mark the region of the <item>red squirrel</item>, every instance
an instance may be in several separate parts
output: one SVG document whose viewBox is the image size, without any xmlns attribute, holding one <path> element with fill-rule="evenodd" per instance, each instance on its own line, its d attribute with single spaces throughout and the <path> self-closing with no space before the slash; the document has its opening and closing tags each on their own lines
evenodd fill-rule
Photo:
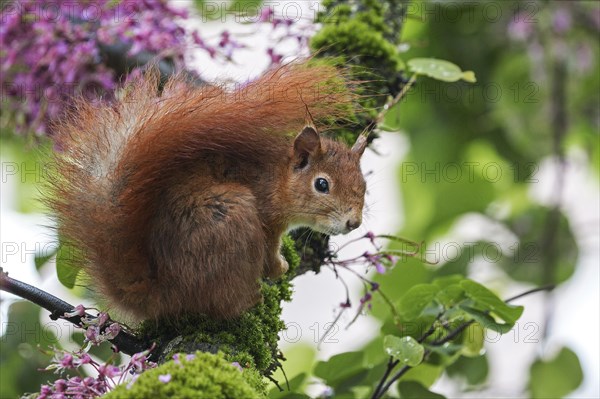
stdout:
<svg viewBox="0 0 600 399">
<path fill-rule="evenodd" d="M 360 169 L 360 159 L 366 144 L 360 140 L 351 148 L 320 135 L 314 126 L 305 124 L 307 111 L 316 122 L 340 117 L 352 102 L 352 95 L 343 86 L 339 73 L 332 67 L 289 64 L 268 72 L 260 78 L 231 91 L 215 86 L 194 87 L 178 76 L 171 79 L 159 91 L 160 81 L 156 73 L 148 73 L 122 90 L 114 103 L 102 104 L 80 101 L 71 113 L 55 126 L 57 177 L 51 183 L 52 193 L 48 202 L 55 213 L 60 239 L 80 249 L 82 256 L 77 260 L 88 274 L 94 287 L 112 308 L 139 320 L 191 313 L 201 313 L 217 318 L 234 318 L 260 301 L 259 279 L 277 279 L 289 266 L 280 254 L 281 236 L 292 228 L 303 226 L 328 234 L 345 234 L 360 226 L 365 192 L 365 182 Z"/>
</svg>

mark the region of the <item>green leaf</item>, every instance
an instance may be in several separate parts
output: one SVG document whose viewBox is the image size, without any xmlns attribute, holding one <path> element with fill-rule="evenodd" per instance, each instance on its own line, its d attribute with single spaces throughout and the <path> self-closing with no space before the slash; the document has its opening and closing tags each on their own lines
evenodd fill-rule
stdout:
<svg viewBox="0 0 600 399">
<path fill-rule="evenodd" d="M 581 383 L 583 379 L 583 374 L 579 360 L 576 354 L 567 347 L 563 347 L 554 359 L 546 361 L 538 359 L 531 365 L 529 388 L 532 398 L 560 398 L 565 396 L 577 388 Z"/>
<path fill-rule="evenodd" d="M 440 288 L 432 284 L 417 284 L 408 290 L 400 301 L 398 309 L 404 318 L 408 320 L 413 320 L 422 314 L 425 309 L 433 300 Z"/>
<path fill-rule="evenodd" d="M 514 324 L 520 317 L 524 310 L 522 306 L 515 306 L 507 304 L 491 291 L 482 285 L 471 280 L 463 280 L 460 285 L 465 291 L 466 295 L 474 301 L 478 305 L 482 306 L 487 311 L 491 312 L 499 317 L 508 324 L 514 325 Z"/>
<path fill-rule="evenodd" d="M 445 396 L 432 392 L 419 383 L 414 381 L 402 381 L 398 384 L 398 388 L 401 399 L 445 399 Z"/>
<path fill-rule="evenodd" d="M 348 378 L 365 368 L 364 363 L 364 352 L 348 352 L 333 356 L 327 361 L 321 361 L 315 366 L 314 375 L 324 380 L 327 385 L 334 386 L 339 382 Z"/>
<path fill-rule="evenodd" d="M 437 365 L 432 364 L 423 362 L 416 367 L 410 369 L 402 378 L 402 380 L 407 381 L 415 381 L 426 387 L 429 387 L 433 385 L 441 375 L 444 369 L 443 366 Z"/>
<path fill-rule="evenodd" d="M 373 386 L 366 386 L 362 385 L 364 386 L 355 386 L 350 389 L 351 395 L 354 395 L 349 397 L 360 399 L 366 399 L 371 397 L 371 394 L 373 390 Z M 342 396 L 337 396 L 340 397 Z M 345 395 L 344 398 L 346 397 Z"/>
<path fill-rule="evenodd" d="M 445 276 L 434 279 L 432 283 L 436 285 L 441 289 L 445 288 L 451 285 L 455 285 L 460 283 L 460 282 L 466 278 L 462 275 L 458 274 L 454 274 L 446 276 Z"/>
<path fill-rule="evenodd" d="M 469 385 L 473 386 L 483 384 L 486 380 L 488 375 L 489 369 L 487 358 L 485 355 L 474 357 L 467 357 L 461 356 L 452 364 L 446 368 L 446 372 L 450 377 L 454 378 L 462 376 Z"/>
<path fill-rule="evenodd" d="M 415 58 L 408 61 L 408 65 L 411 71 L 417 74 L 431 77 L 438 80 L 449 82 L 455 82 L 461 79 L 474 84 L 476 81 L 475 75 L 473 71 L 462 71 L 460 67 L 448 61 L 432 58 Z"/>
<path fill-rule="evenodd" d="M 477 357 L 481 356 L 484 344 L 485 334 L 484 328 L 478 323 L 474 323 L 465 330 L 462 335 L 463 341 L 462 339 L 463 346 L 461 350 L 461 355 L 468 357 Z"/>
<path fill-rule="evenodd" d="M 37 253 L 34 258 L 34 261 L 37 272 L 38 271 L 55 255 L 57 254 L 58 250 L 59 249 L 54 249 L 53 251 L 47 252 Z"/>
<path fill-rule="evenodd" d="M 74 265 L 75 253 L 75 247 L 62 243 L 60 246 L 57 253 L 56 261 L 56 265 L 58 280 L 66 287 L 72 289 L 75 285 L 76 280 L 81 268 Z"/>
<path fill-rule="evenodd" d="M 458 284 L 454 284 L 446 287 L 436 294 L 436 298 L 441 304 L 447 308 L 455 305 L 461 301 L 465 298 L 464 291 Z"/>
<path fill-rule="evenodd" d="M 398 360 L 402 364 L 415 367 L 422 362 L 424 354 L 424 349 L 422 345 L 418 343 L 415 339 L 409 336 L 402 337 L 398 337 L 391 335 L 387 335 L 384 339 L 384 349 L 387 354 Z"/>
<path fill-rule="evenodd" d="M 509 324 L 505 324 L 499 323 L 488 313 L 465 305 L 460 305 L 461 310 L 462 309 L 470 315 L 480 324 L 485 328 L 504 334 L 510 331 L 513 327 L 514 323 Z"/>
</svg>

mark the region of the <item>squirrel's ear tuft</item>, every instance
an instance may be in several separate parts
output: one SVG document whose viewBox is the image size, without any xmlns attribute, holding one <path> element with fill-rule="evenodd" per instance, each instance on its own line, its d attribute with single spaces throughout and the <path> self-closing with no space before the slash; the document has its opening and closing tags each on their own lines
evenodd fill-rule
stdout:
<svg viewBox="0 0 600 399">
<path fill-rule="evenodd" d="M 320 152 L 321 146 L 320 136 L 314 127 L 310 126 L 306 126 L 296 137 L 294 141 L 294 154 L 297 161 L 296 168 L 303 168 L 308 162 L 309 157 L 313 156 Z"/>
</svg>

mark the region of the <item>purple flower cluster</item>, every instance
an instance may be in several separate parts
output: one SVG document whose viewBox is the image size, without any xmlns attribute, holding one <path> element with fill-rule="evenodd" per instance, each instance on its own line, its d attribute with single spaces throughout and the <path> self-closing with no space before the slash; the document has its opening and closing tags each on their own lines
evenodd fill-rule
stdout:
<svg viewBox="0 0 600 399">
<path fill-rule="evenodd" d="M 168 59 L 176 69 L 184 68 L 186 51 L 194 44 L 214 58 L 231 62 L 233 53 L 244 46 L 227 31 L 222 32 L 217 43 L 210 43 L 202 38 L 197 31 L 186 32 L 180 23 L 189 17 L 186 10 L 172 7 L 164 0 L 98 0 L 82 1 L 60 0 L 16 0 L 3 6 L 0 12 L 0 80 L 3 105 L 17 132 L 33 132 L 38 135 L 51 134 L 52 121 L 66 110 L 74 96 L 110 99 L 115 86 L 124 81 L 123 58 L 138 58 L 142 64 L 147 59 Z M 281 48 L 295 43 L 294 54 L 308 54 L 308 40 L 316 29 L 312 20 L 308 21 L 276 15 L 274 9 L 270 6 L 262 8 L 253 23 L 271 26 L 270 38 L 273 45 L 266 50 L 272 64 L 280 64 L 285 56 Z M 130 73 L 137 75 L 141 71 L 135 67 Z"/>
<path fill-rule="evenodd" d="M 62 379 L 56 380 L 52 386 L 44 385 L 41 388 L 40 395 L 36 398 L 41 399 L 72 399 L 84 399 L 98 397 L 109 391 L 106 381 L 101 380 L 90 377 L 81 377 L 77 376 L 66 379 Z"/>
<path fill-rule="evenodd" d="M 111 340 L 117 336 L 121 330 L 121 325 L 117 323 L 112 322 L 108 314 L 104 312 L 99 312 L 97 316 L 86 315 L 86 308 L 80 304 L 75 306 L 72 312 L 66 312 L 63 317 L 68 318 L 77 316 L 81 317 L 81 323 L 83 328 L 85 328 L 84 337 L 85 335 L 85 341 L 90 343 L 90 345 L 99 345 L 103 342 Z"/>
<path fill-rule="evenodd" d="M 142 352 L 134 354 L 128 363 L 120 367 L 111 364 L 111 358 L 103 364 L 98 363 L 87 353 L 92 345 L 98 345 L 103 342 L 112 339 L 120 332 L 121 328 L 119 324 L 112 322 L 108 314 L 100 311 L 97 316 L 92 316 L 86 313 L 86 308 L 82 305 L 77 305 L 72 312 L 65 313 L 64 317 L 81 317 L 81 326 L 86 329 L 84 333 L 87 344 L 78 351 L 69 351 L 53 348 L 54 356 L 53 362 L 44 370 L 53 370 L 62 376 L 52 383 L 42 386 L 38 398 L 45 399 L 82 399 L 95 398 L 102 395 L 125 381 L 127 376 L 131 376 L 129 383 L 133 383 L 139 374 L 148 369 L 157 366 L 152 362 L 148 361 L 148 356 L 154 347 Z M 83 365 L 87 365 L 96 371 L 96 377 L 86 376 L 80 369 Z M 68 376 L 69 372 L 76 372 L 78 376 Z"/>
<path fill-rule="evenodd" d="M 380 288 L 378 283 L 364 276 L 365 272 L 360 272 L 352 268 L 356 265 L 367 266 L 365 271 L 374 268 L 378 274 L 384 274 L 388 269 L 392 268 L 399 259 L 413 257 L 419 254 L 423 244 L 399 237 L 390 235 L 377 235 L 372 232 L 368 232 L 363 236 L 349 241 L 340 247 L 326 259 L 326 264 L 332 268 L 336 275 L 344 285 L 346 289 L 346 300 L 340 303 L 338 312 L 333 323 L 334 324 L 338 321 L 344 312 L 352 307 L 347 285 L 339 274 L 338 269 L 347 271 L 362 281 L 364 285 L 364 295 L 359 299 L 359 303 L 356 309 L 356 314 L 348 326 L 354 323 L 363 312 L 372 308 L 372 300 L 375 294 L 379 294 L 390 307 L 393 313 L 396 313 L 394 306 Z M 349 259 L 338 259 L 338 255 L 343 248 L 354 243 L 367 240 L 373 249 L 364 252 L 360 255 Z M 382 239 L 401 244 L 401 249 L 393 249 L 385 250 L 377 241 Z"/>
<path fill-rule="evenodd" d="M 272 65 L 280 64 L 283 60 L 284 56 L 283 52 L 280 48 L 285 45 L 295 45 L 293 53 L 297 55 L 308 55 L 309 51 L 309 40 L 316 31 L 316 26 L 313 20 L 304 20 L 286 15 L 278 15 L 273 7 L 269 6 L 265 6 L 260 11 L 258 22 L 263 23 L 270 24 L 271 30 L 270 34 L 272 45 L 267 48 L 267 54 L 270 58 Z"/>
<path fill-rule="evenodd" d="M 169 57 L 177 65 L 182 65 L 184 53 L 187 45 L 185 31 L 176 21 L 187 17 L 185 11 L 177 10 L 161 0 L 129 1 L 96 0 L 88 1 L 51 0 L 22 0 L 8 3 L 2 7 L 0 30 L 0 58 L 2 97 L 8 106 L 17 131 L 34 131 L 37 135 L 48 134 L 50 121 L 62 113 L 73 95 L 95 96 L 104 95 L 112 91 L 121 77 L 106 65 L 107 57 L 101 49 L 117 45 L 124 46 L 129 57 L 147 51 L 157 57 Z"/>
<path fill-rule="evenodd" d="M 108 363 L 100 364 L 92 359 L 84 350 L 73 352 L 55 350 L 56 355 L 54 361 L 46 370 L 54 370 L 58 373 L 63 373 L 67 371 L 78 371 L 81 375 L 56 379 L 52 384 L 42 385 L 38 399 L 86 399 L 99 397 L 125 381 L 126 376 L 131 375 L 135 377 L 145 370 L 157 365 L 147 360 L 150 350 L 134 354 L 127 365 L 120 367 Z M 85 364 L 91 366 L 97 373 L 96 377 L 82 375 L 78 368 Z"/>
</svg>

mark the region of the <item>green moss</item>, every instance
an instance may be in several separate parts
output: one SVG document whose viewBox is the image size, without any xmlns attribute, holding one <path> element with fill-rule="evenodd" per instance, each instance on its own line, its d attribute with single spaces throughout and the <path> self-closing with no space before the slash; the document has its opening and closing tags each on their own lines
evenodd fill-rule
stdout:
<svg viewBox="0 0 600 399">
<path fill-rule="evenodd" d="M 353 80 L 362 82 L 356 90 L 359 97 L 360 109 L 353 122 L 335 130 L 335 135 L 350 144 L 354 143 L 356 136 L 372 122 L 390 95 L 396 95 L 403 84 L 403 71 L 405 67 L 397 46 L 400 39 L 399 34 L 405 18 L 405 5 L 402 0 L 390 0 L 383 2 L 379 0 L 323 0 L 324 11 L 319 13 L 317 20 L 323 24 L 323 28 L 313 37 L 310 44 L 317 57 L 326 57 L 335 64 L 349 70 Z M 371 138 L 375 137 L 372 133 Z"/>
<path fill-rule="evenodd" d="M 300 257 L 296 250 L 295 241 L 290 237 L 286 235 L 282 240 L 281 253 L 287 261 L 289 265 L 289 269 L 286 275 L 278 282 L 279 294 L 281 300 L 286 301 L 290 301 L 293 290 L 293 286 L 290 279 L 296 274 L 296 270 L 300 264 Z"/>
<path fill-rule="evenodd" d="M 176 320 L 166 319 L 142 324 L 139 333 L 150 341 L 157 342 L 159 346 L 155 351 L 161 355 L 158 361 L 162 363 L 171 359 L 174 353 L 183 352 L 189 353 L 198 350 L 214 353 L 221 350 L 228 361 L 236 361 L 244 367 L 253 367 L 264 375 L 270 375 L 276 366 L 278 334 L 285 326 L 281 318 L 281 300 L 290 301 L 292 290 L 290 279 L 298 265 L 300 260 L 294 249 L 294 242 L 286 236 L 283 241 L 282 252 L 291 267 L 288 273 L 275 283 L 265 281 L 260 285 L 264 301 L 234 320 L 215 320 L 203 315 L 187 315 Z"/>
<path fill-rule="evenodd" d="M 148 370 L 141 374 L 135 382 L 128 386 L 127 384 L 121 385 L 103 397 L 109 398 L 130 399 L 157 398 L 197 399 L 244 398 L 264 398 L 266 394 L 266 385 L 258 372 L 252 369 L 245 368 L 241 371 L 221 354 L 209 354 L 197 351 L 193 360 L 187 360 L 182 354 L 176 362 L 172 360 L 154 369 Z M 168 382 L 163 381 L 170 376 Z M 160 375 L 163 380 L 159 379 Z"/>
<path fill-rule="evenodd" d="M 381 31 L 373 30 L 371 25 L 358 19 L 352 19 L 345 22 L 325 26 L 311 39 L 311 47 L 315 50 L 319 50 L 326 55 L 337 56 L 344 54 L 346 61 L 359 67 L 354 67 L 353 72 L 360 79 L 371 81 L 371 86 L 380 86 L 384 83 L 382 76 L 390 76 L 383 73 L 391 72 L 393 77 L 404 65 L 395 46 L 384 38 Z M 379 84 L 373 80 L 378 76 Z"/>
</svg>

